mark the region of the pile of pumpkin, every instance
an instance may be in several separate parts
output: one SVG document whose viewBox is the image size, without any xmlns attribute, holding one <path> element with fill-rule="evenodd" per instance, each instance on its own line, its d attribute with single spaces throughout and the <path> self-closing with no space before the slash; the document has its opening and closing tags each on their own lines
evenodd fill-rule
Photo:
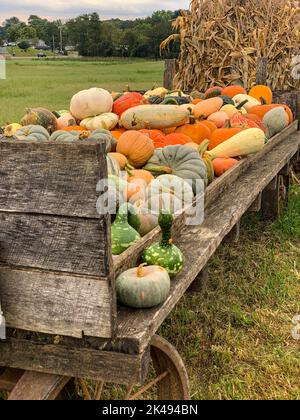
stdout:
<svg viewBox="0 0 300 420">
<path fill-rule="evenodd" d="M 163 241 L 144 251 L 143 262 L 152 268 L 142 266 L 130 272 L 129 277 L 136 276 L 140 280 L 133 283 L 139 292 L 133 295 L 139 297 L 144 286 L 140 279 L 149 274 L 154 280 L 153 269 L 169 285 L 169 277 L 178 274 L 183 266 L 183 255 L 173 244 L 170 235 L 173 216 L 184 208 L 183 197 L 192 201 L 196 192 L 195 182 L 201 180 L 205 188 L 216 176 L 220 176 L 239 162 L 242 157 L 259 152 L 270 138 L 284 129 L 293 121 L 293 113 L 286 104 L 273 104 L 272 91 L 266 86 L 254 86 L 248 94 L 239 84 L 223 88 L 215 86 L 202 93 L 196 91 L 189 94 L 178 91 L 170 92 L 163 88 L 156 88 L 145 93 L 137 92 L 111 93 L 98 87 L 79 92 L 71 99 L 70 110 L 52 112 L 43 108 L 28 109 L 20 123 L 7 124 L 2 131 L 2 139 L 10 138 L 16 140 L 65 142 L 84 141 L 91 138 L 105 141 L 109 183 L 108 189 L 112 204 L 112 253 L 118 256 L 160 224 L 163 232 Z M 131 301 L 126 298 L 128 294 L 123 283 L 125 274 L 117 281 L 119 298 L 125 304 L 135 307 L 147 307 L 154 305 L 145 298 Z M 167 286 L 160 295 L 159 304 L 167 295 Z"/>
</svg>

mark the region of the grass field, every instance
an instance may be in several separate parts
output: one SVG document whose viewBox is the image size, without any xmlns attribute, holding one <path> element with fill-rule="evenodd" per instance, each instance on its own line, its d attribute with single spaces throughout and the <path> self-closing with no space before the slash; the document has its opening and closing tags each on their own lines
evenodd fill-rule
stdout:
<svg viewBox="0 0 300 420">
<path fill-rule="evenodd" d="M 13 60 L 7 62 L 7 80 L 0 80 L 0 126 L 6 122 L 18 122 L 24 114 L 26 108 L 41 106 L 51 110 L 68 109 L 71 97 L 80 90 L 96 86 L 105 88 L 111 91 L 123 91 L 128 83 L 132 89 L 150 89 L 154 83 L 162 84 L 163 62 L 137 60 L 85 62 L 62 60 L 53 61 L 25 60 Z"/>
<path fill-rule="evenodd" d="M 160 333 L 176 346 L 185 361 L 190 376 L 193 399 L 300 399 L 300 363 L 299 342 L 292 338 L 292 318 L 300 313 L 300 187 L 295 185 L 292 192 L 289 210 L 274 224 L 262 222 L 258 216 L 246 217 L 243 221 L 242 235 L 239 244 L 222 246 L 210 264 L 210 282 L 207 291 L 202 295 L 184 298 L 162 327 Z M 112 90 L 121 90 L 128 82 L 133 89 L 150 88 L 156 82 L 161 84 L 163 66 L 161 62 L 138 61 L 91 63 L 69 62 L 38 62 L 25 60 L 8 62 L 8 79 L 0 82 L 0 122 L 19 120 L 27 106 L 43 106 L 53 109 L 68 108 L 70 96 L 79 90 L 97 85 Z"/>
</svg>

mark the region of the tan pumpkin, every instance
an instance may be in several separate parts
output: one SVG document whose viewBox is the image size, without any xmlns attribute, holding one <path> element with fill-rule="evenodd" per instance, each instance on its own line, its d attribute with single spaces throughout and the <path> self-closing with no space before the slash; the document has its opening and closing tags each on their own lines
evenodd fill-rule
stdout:
<svg viewBox="0 0 300 420">
<path fill-rule="evenodd" d="M 61 130 L 66 127 L 72 126 L 76 126 L 77 124 L 76 120 L 72 114 L 70 113 L 66 113 L 57 119 L 57 129 L 60 130 Z"/>
<path fill-rule="evenodd" d="M 106 113 L 111 112 L 113 105 L 113 99 L 110 93 L 104 89 L 98 88 L 90 88 L 92 89 L 84 90 L 79 92 L 71 98 L 70 110 L 72 115 L 77 119 L 82 120 L 86 118 L 92 117 Z"/>
<path fill-rule="evenodd" d="M 222 107 L 224 103 L 222 98 L 218 97 L 214 97 L 216 98 L 211 98 L 203 101 L 197 104 L 194 109 L 193 113 L 196 118 L 199 119 L 205 119 L 209 117 L 212 114 L 219 111 Z"/>
<path fill-rule="evenodd" d="M 144 166 L 149 159 L 153 156 L 155 149 L 152 140 L 147 136 L 137 131 L 129 130 L 122 134 L 118 142 L 117 147 L 117 152 L 122 154 L 127 157 L 129 163 L 136 168 L 140 168 Z"/>
</svg>

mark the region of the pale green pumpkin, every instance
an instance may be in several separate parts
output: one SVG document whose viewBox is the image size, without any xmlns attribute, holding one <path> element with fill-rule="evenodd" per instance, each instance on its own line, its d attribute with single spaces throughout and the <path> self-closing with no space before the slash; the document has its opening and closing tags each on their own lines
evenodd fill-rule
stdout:
<svg viewBox="0 0 300 420">
<path fill-rule="evenodd" d="M 151 308 L 163 303 L 167 298 L 170 292 L 170 276 L 164 268 L 157 266 L 145 266 L 142 264 L 141 266 L 128 270 L 121 274 L 116 281 L 116 289 L 119 302 L 131 308 L 142 309 Z"/>
<path fill-rule="evenodd" d="M 173 221 L 173 216 L 169 213 L 165 212 L 161 212 L 159 219 L 159 225 L 162 231 L 162 241 L 154 244 L 149 247 L 145 250 L 143 254 L 142 259 L 146 264 L 151 265 L 158 265 L 166 269 L 171 276 L 177 275 L 182 269 L 184 265 L 184 258 L 182 253 L 179 248 L 174 245 L 172 239 L 171 232 Z"/>
</svg>

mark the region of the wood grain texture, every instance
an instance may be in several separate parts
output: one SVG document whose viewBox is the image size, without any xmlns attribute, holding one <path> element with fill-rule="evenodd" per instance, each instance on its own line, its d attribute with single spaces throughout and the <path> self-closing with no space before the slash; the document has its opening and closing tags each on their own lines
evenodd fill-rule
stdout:
<svg viewBox="0 0 300 420">
<path fill-rule="evenodd" d="M 111 301 L 111 294 L 108 282 L 103 280 L 48 272 L 17 270 L 0 266 L 0 289 L 1 303 L 8 327 L 57 335 L 63 335 L 81 338 L 85 335 L 96 337 L 112 337 L 113 327 Z"/>
<path fill-rule="evenodd" d="M 56 215 L 98 218 L 96 205 L 99 194 L 96 190 L 99 180 L 107 177 L 107 171 L 104 142 L 89 140 L 71 143 L 51 142 L 35 142 L 17 141 L 0 141 L 0 211 L 7 211 Z"/>
<path fill-rule="evenodd" d="M 262 151 L 247 158 L 240 161 L 237 165 L 232 168 L 221 177 L 216 179 L 207 189 L 205 193 L 205 208 L 207 209 L 210 205 L 212 203 L 218 199 L 220 195 L 230 187 L 233 182 L 234 182 L 256 162 L 261 160 L 276 146 L 290 137 L 297 130 L 298 122 L 296 121 L 280 133 L 275 136 L 267 143 Z M 123 271 L 137 264 L 141 254 L 145 248 L 149 246 L 153 243 L 159 241 L 161 236 L 161 232 L 160 228 L 156 228 L 135 245 L 119 256 L 113 258 L 116 275 L 118 275 Z M 173 236 L 177 237 L 186 224 L 186 214 L 180 214 L 175 220 L 173 228 Z"/>
<path fill-rule="evenodd" d="M 224 238 L 236 224 L 251 205 L 260 192 L 264 190 L 285 165 L 292 159 L 300 147 L 300 133 L 295 133 L 268 153 L 263 160 L 259 160 L 251 166 L 248 171 L 240 176 L 215 203 L 211 203 L 207 211 L 206 219 L 202 226 L 196 227 L 185 227 L 174 242 L 183 252 L 188 262 L 181 273 L 172 282 L 172 287 L 170 295 L 164 304 L 157 308 L 141 311 L 134 311 L 124 308 L 120 308 L 118 318 L 119 322 L 118 331 L 119 340 L 115 340 L 113 348 L 122 348 L 123 343 L 128 347 L 128 343 L 131 339 L 131 352 L 141 352 L 148 344 L 150 339 L 174 307 L 219 246 Z"/>
<path fill-rule="evenodd" d="M 10 366 L 14 368 L 20 368 L 31 371 L 96 380 L 110 383 L 129 384 L 142 384 L 148 373 L 150 357 L 148 348 L 144 353 L 137 355 L 129 355 L 111 352 L 107 352 L 88 349 L 79 349 L 56 345 L 43 345 L 24 340 L 10 338 L 5 341 L 0 341 L 0 366 Z"/>
<path fill-rule="evenodd" d="M 15 213 L 0 212 L 0 263 L 21 267 L 38 268 L 64 272 L 100 276 L 108 276 L 110 267 L 110 262 L 108 253 L 110 241 L 110 222 L 108 217 L 103 216 L 98 219 L 88 219 Z"/>
<path fill-rule="evenodd" d="M 169 59 L 165 60 L 164 79 L 164 87 L 169 90 L 175 89 L 174 88 L 174 79 L 176 72 L 177 64 L 177 60 L 175 59 Z"/>
<path fill-rule="evenodd" d="M 3 391 L 11 391 L 22 376 L 24 373 L 24 371 L 20 369 L 14 369 L 8 368 L 3 370 L 3 371 L 0 375 L 0 390 Z"/>
</svg>

